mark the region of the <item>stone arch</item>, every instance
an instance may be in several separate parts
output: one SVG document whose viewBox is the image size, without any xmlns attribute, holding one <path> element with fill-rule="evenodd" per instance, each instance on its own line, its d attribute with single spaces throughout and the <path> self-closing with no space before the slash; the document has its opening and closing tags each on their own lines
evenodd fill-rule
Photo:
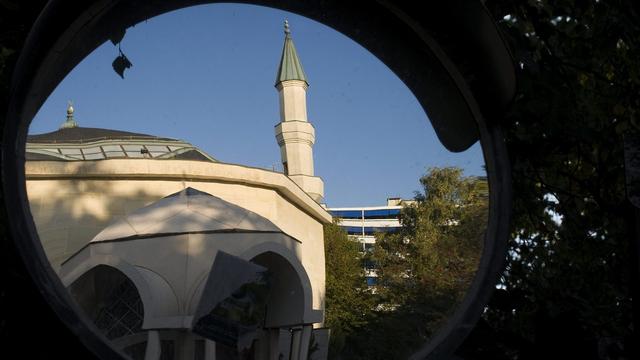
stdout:
<svg viewBox="0 0 640 360">
<path fill-rule="evenodd" d="M 135 286 L 145 307 L 143 323 L 143 328 L 155 327 L 158 323 L 158 317 L 163 318 L 167 318 L 171 315 L 177 314 L 180 308 L 176 297 L 168 283 L 158 275 L 147 269 L 141 272 L 141 269 L 114 255 L 109 255 L 93 254 L 77 264 L 67 264 L 73 268 L 67 272 L 64 263 L 61 270 L 61 278 L 64 285 L 68 288 L 82 276 L 98 266 L 109 266 L 119 271 L 131 281 Z M 177 327 L 175 325 L 166 327 Z"/>
<path fill-rule="evenodd" d="M 235 255 L 245 260 L 250 261 L 261 254 L 270 253 L 278 255 L 287 263 L 296 274 L 301 290 L 303 309 L 303 314 L 300 320 L 305 323 L 320 322 L 323 316 L 316 313 L 319 311 L 313 311 L 313 291 L 310 280 L 302 264 L 298 259 L 296 253 L 296 249 L 292 249 L 280 243 L 272 242 L 264 242 L 250 247 L 240 254 Z M 194 289 L 189 298 L 189 313 L 193 313 L 196 308 L 204 287 L 208 274 L 204 273 L 198 278 L 198 285 Z"/>
<path fill-rule="evenodd" d="M 280 289 L 280 291 L 290 291 L 299 292 L 301 311 L 301 316 L 297 319 L 298 323 L 309 323 L 316 322 L 313 315 L 313 291 L 310 280 L 294 249 L 291 249 L 282 244 L 273 242 L 266 242 L 254 246 L 244 251 L 239 257 L 266 267 L 273 271 L 272 267 L 276 267 L 280 272 L 285 271 L 280 275 L 295 279 L 295 283 L 287 289 Z"/>
<path fill-rule="evenodd" d="M 86 271 L 68 286 L 68 290 L 79 306 L 108 339 L 116 339 L 142 333 L 143 320 L 146 313 L 144 303 L 136 286 L 123 272 L 112 266 L 99 264 Z"/>
<path fill-rule="evenodd" d="M 269 251 L 260 254 L 250 260 L 252 262 L 265 267 L 269 269 L 271 290 L 266 307 L 265 327 L 283 327 L 296 325 L 304 323 L 305 307 L 304 291 L 299 277 L 296 271 L 286 259 L 280 255 L 274 252 Z"/>
</svg>

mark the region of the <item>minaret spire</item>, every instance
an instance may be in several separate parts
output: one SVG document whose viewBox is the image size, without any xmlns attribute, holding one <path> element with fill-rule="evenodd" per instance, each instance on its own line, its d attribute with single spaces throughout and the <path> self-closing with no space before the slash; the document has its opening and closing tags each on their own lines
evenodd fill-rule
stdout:
<svg viewBox="0 0 640 360">
<path fill-rule="evenodd" d="M 71 100 L 68 101 L 67 113 L 67 117 L 65 122 L 61 125 L 59 129 L 73 128 L 78 127 L 78 125 L 73 116 L 74 112 L 73 104 Z"/>
<path fill-rule="evenodd" d="M 321 202 L 324 195 L 324 185 L 322 179 L 314 175 L 313 146 L 315 142 L 315 130 L 312 124 L 308 122 L 306 104 L 306 91 L 309 85 L 293 42 L 288 21 L 284 21 L 284 32 L 285 36 L 283 50 L 278 70 L 275 86 L 279 93 L 280 105 L 280 123 L 275 126 L 276 139 L 280 147 L 284 173 L 297 184 L 315 200 Z"/>
<path fill-rule="evenodd" d="M 284 28 L 285 40 L 282 53 L 276 80 L 276 87 L 281 81 L 292 80 L 301 80 L 308 84 L 303 68 L 294 45 L 288 21 L 285 19 Z"/>
</svg>

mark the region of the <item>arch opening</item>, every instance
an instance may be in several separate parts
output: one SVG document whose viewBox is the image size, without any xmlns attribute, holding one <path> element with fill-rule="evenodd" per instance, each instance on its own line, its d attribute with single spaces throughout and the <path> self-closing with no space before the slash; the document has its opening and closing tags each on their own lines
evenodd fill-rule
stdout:
<svg viewBox="0 0 640 360">
<path fill-rule="evenodd" d="M 98 265 L 85 273 L 72 283 L 68 288 L 72 296 L 85 313 L 108 339 L 112 340 L 141 333 L 144 316 L 144 306 L 139 292 L 134 283 L 122 272 L 110 266 L 104 265 Z"/>
<path fill-rule="evenodd" d="M 265 267 L 269 269 L 271 286 L 270 295 L 266 307 L 265 327 L 270 328 L 300 325 L 304 322 L 305 304 L 304 292 L 301 280 L 293 266 L 282 256 L 274 252 L 268 251 L 253 257 L 250 261 L 254 263 Z"/>
</svg>

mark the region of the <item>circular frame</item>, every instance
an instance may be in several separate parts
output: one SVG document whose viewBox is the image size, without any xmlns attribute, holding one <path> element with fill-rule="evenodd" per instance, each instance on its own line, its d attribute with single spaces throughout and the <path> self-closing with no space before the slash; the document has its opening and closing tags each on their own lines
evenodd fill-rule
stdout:
<svg viewBox="0 0 640 360">
<path fill-rule="evenodd" d="M 490 191 L 489 219 L 482 256 L 477 273 L 462 302 L 448 321 L 412 358 L 440 359 L 449 357 L 469 333 L 479 318 L 496 284 L 505 257 L 511 212 L 511 191 L 510 170 L 504 141 L 497 121 L 487 122 L 482 116 L 480 108 L 468 86 L 454 64 L 421 23 L 391 4 L 382 2 L 360 5 L 337 1 L 290 2 L 285 0 L 242 1 L 287 10 L 320 22 L 352 38 L 385 63 L 410 88 L 429 116 L 440 139 L 447 148 L 460 151 L 474 136 L 480 138 L 484 155 Z M 137 1 L 122 0 L 118 1 L 99 0 L 84 5 L 55 0 L 49 2 L 32 28 L 16 66 L 12 80 L 11 95 L 3 136 L 2 153 L 2 169 L 3 189 L 12 238 L 26 268 L 40 292 L 60 319 L 93 353 L 102 358 L 122 358 L 120 354 L 79 309 L 47 261 L 31 214 L 26 192 L 25 173 L 25 145 L 28 128 L 33 116 L 60 81 L 83 59 L 100 44 L 133 25 L 145 19 L 188 6 L 216 2 L 199 0 L 148 1 L 143 4 Z M 469 131 L 477 126 L 478 132 Z"/>
</svg>

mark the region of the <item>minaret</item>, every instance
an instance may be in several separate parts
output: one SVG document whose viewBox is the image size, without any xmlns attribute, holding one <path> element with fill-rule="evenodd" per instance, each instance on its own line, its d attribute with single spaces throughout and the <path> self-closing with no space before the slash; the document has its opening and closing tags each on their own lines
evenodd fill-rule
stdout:
<svg viewBox="0 0 640 360">
<path fill-rule="evenodd" d="M 68 104 L 66 121 L 61 125 L 59 129 L 63 129 L 79 127 L 73 116 L 74 110 L 71 100 L 70 102 L 69 100 Z"/>
<path fill-rule="evenodd" d="M 275 128 L 276 139 L 280 147 L 282 161 L 285 173 L 317 202 L 322 202 L 324 194 L 324 185 L 322 179 L 314 175 L 313 147 L 315 140 L 315 131 L 313 125 L 307 121 L 306 98 L 306 91 L 308 87 L 308 83 L 291 37 L 288 23 L 285 19 L 285 40 L 281 59 L 277 75 L 275 86 L 279 93 L 280 107 L 280 122 Z"/>
</svg>

